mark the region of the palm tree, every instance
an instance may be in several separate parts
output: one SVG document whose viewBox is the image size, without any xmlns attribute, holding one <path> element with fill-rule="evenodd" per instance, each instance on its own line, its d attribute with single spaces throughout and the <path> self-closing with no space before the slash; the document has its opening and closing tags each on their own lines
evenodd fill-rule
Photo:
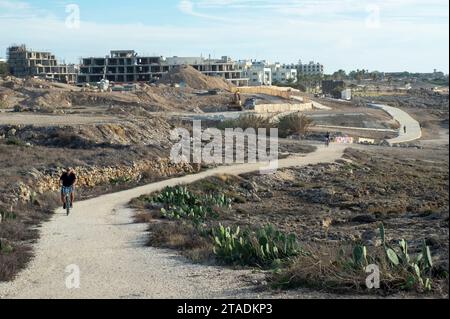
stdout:
<svg viewBox="0 0 450 319">
<path fill-rule="evenodd" d="M 343 80 L 347 78 L 347 75 L 345 71 L 341 69 L 337 71 L 333 74 L 333 79 L 336 80 Z"/>
</svg>

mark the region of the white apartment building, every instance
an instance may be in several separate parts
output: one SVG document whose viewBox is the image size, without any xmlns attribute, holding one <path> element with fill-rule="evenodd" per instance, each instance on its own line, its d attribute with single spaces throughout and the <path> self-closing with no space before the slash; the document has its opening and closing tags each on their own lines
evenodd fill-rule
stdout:
<svg viewBox="0 0 450 319">
<path fill-rule="evenodd" d="M 246 60 L 238 62 L 239 69 L 243 71 L 243 76 L 249 79 L 249 86 L 268 86 L 272 85 L 272 70 L 267 61 L 249 61 Z"/>
<path fill-rule="evenodd" d="M 298 65 L 297 66 L 297 67 L 299 74 L 312 75 L 320 75 L 324 74 L 324 67 L 323 65 L 319 63 L 315 63 L 314 61 L 309 62 L 309 64 L 303 64 L 301 60 L 300 60 Z"/>
<path fill-rule="evenodd" d="M 272 79 L 273 82 L 280 83 L 286 83 L 290 82 L 294 83 L 297 82 L 297 76 L 298 72 L 296 67 L 294 66 L 296 65 L 289 65 L 277 63 L 271 65 Z"/>
</svg>

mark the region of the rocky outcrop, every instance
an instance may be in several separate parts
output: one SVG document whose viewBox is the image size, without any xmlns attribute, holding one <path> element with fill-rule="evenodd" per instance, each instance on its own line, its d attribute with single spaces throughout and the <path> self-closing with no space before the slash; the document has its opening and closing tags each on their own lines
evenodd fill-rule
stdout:
<svg viewBox="0 0 450 319">
<path fill-rule="evenodd" d="M 35 145 L 54 147 L 60 147 L 77 149 L 97 147 L 103 145 L 153 145 L 166 146 L 171 144 L 169 139 L 171 127 L 169 123 L 161 118 L 154 117 L 152 118 L 125 120 L 120 123 L 104 123 L 96 124 L 55 126 L 9 125 L 4 125 L 0 126 L 0 136 L 7 137 L 16 137 L 25 142 Z"/>
</svg>

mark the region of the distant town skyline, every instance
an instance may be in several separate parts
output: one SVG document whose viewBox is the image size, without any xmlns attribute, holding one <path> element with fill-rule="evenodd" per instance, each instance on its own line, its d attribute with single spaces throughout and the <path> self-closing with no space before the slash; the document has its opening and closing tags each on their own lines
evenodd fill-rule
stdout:
<svg viewBox="0 0 450 319">
<path fill-rule="evenodd" d="M 95 56 L 105 56 L 113 49 L 133 49 L 142 55 L 173 56 L 231 56 L 234 60 L 245 59 L 269 60 L 273 62 L 290 63 L 315 61 L 325 65 L 325 73 L 332 73 L 340 69 L 347 71 L 362 69 L 385 72 L 431 72 L 435 69 L 449 74 L 449 4 L 447 0 L 266 0 L 185 0 L 116 2 L 103 0 L 87 1 L 42 0 L 37 3 L 29 1 L 0 0 L 0 29 L 4 31 L 0 39 L 0 57 L 6 58 L 6 48 L 13 44 L 26 44 L 30 49 L 51 51 L 61 60 L 72 63 L 78 63 L 80 57 Z"/>
</svg>

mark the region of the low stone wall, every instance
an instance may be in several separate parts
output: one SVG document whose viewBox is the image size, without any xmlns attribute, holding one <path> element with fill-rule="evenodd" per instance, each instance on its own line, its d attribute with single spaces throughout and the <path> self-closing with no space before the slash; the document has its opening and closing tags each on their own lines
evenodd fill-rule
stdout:
<svg viewBox="0 0 450 319">
<path fill-rule="evenodd" d="M 234 87 L 232 90 L 233 94 L 237 91 L 244 94 L 263 94 L 273 96 L 281 97 L 286 99 L 290 99 L 292 94 L 295 93 L 299 93 L 300 91 L 291 88 L 272 86 L 249 86 L 247 87 Z"/>
<path fill-rule="evenodd" d="M 195 167 L 190 164 L 180 163 L 182 164 L 174 164 L 168 159 L 160 159 L 152 161 L 148 160 L 144 161 L 135 162 L 128 166 L 100 167 L 75 167 L 74 170 L 78 178 L 77 187 L 85 189 L 92 188 L 96 186 L 124 182 L 136 182 L 146 176 L 165 177 L 171 177 L 182 173 L 187 174 L 198 172 L 200 167 Z M 52 170 L 40 171 L 35 169 L 27 173 L 31 183 L 18 182 L 15 194 L 16 199 L 23 202 L 28 202 L 37 194 L 42 194 L 46 192 L 59 191 L 59 178 L 63 172 L 63 168 L 57 168 Z"/>
<path fill-rule="evenodd" d="M 294 112 L 300 112 L 310 110 L 314 109 L 313 108 L 313 104 L 311 103 L 303 103 L 301 104 L 264 104 L 256 105 L 255 110 L 256 113 L 273 113 Z"/>
</svg>

